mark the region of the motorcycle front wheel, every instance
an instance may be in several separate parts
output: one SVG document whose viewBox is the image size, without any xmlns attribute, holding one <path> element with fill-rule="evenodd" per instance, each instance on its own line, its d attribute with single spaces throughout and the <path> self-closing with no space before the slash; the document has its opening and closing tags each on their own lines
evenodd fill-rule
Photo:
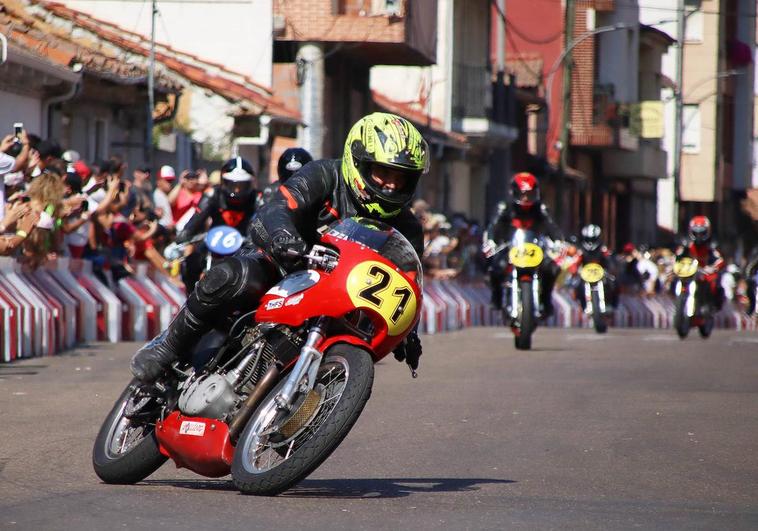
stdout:
<svg viewBox="0 0 758 531">
<path fill-rule="evenodd" d="M 243 494 L 276 495 L 297 484 L 319 466 L 338 446 L 356 422 L 370 396 L 374 377 L 373 359 L 365 350 L 346 344 L 339 344 L 329 349 L 319 370 L 314 390 L 298 398 L 291 413 L 283 415 L 276 402 L 276 398 L 284 383 L 284 379 L 268 394 L 251 418 L 237 442 L 232 467 L 232 477 L 235 485 Z"/>
<path fill-rule="evenodd" d="M 599 312 L 600 304 L 600 293 L 596 290 L 592 290 L 592 318 L 594 327 L 597 333 L 602 334 L 607 332 L 607 328 L 608 326 L 603 315 Z"/>
<path fill-rule="evenodd" d="M 691 326 L 689 315 L 688 317 L 686 307 L 688 294 L 683 293 L 677 297 L 674 316 L 674 325 L 678 335 L 681 339 L 685 339 L 688 335 Z"/>
<path fill-rule="evenodd" d="M 709 316 L 704 317 L 704 322 L 698 326 L 698 330 L 700 335 L 703 339 L 707 339 L 711 334 L 714 327 L 714 317 L 711 315 L 707 315 Z"/>
<path fill-rule="evenodd" d="M 96 474 L 103 482 L 111 484 L 132 484 L 142 480 L 155 472 L 168 458 L 160 453 L 154 431 L 156 425 L 141 421 L 137 421 L 127 418 L 126 413 L 127 406 L 134 400 L 138 385 L 135 378 L 124 390 L 103 423 L 96 438 L 93 450 L 93 466 Z"/>
<path fill-rule="evenodd" d="M 519 321 L 520 327 L 514 337 L 515 348 L 519 350 L 531 350 L 532 334 L 536 326 L 536 321 L 534 309 L 534 301 L 532 289 L 532 283 L 527 281 L 523 281 L 519 283 L 520 295 L 520 304 Z"/>
</svg>

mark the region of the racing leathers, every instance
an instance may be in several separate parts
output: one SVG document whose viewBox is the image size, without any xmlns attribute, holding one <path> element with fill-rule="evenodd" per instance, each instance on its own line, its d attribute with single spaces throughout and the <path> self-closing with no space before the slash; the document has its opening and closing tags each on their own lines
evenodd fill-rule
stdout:
<svg viewBox="0 0 758 531">
<path fill-rule="evenodd" d="M 603 278 L 603 288 L 607 298 L 606 302 L 613 307 L 618 306 L 619 290 L 618 284 L 616 281 L 611 258 L 611 253 L 607 247 L 600 245 L 596 249 L 590 250 L 583 248 L 579 250 L 579 254 L 572 266 L 571 271 L 576 271 L 580 270 L 583 264 L 596 263 L 603 267 L 605 274 Z M 580 278 L 575 287 L 575 295 L 584 309 L 586 304 L 585 291 L 585 282 Z"/>
<path fill-rule="evenodd" d="M 300 259 L 288 252 L 295 250 L 300 256 L 319 239 L 320 231 L 337 219 L 358 215 L 373 217 L 356 205 L 340 172 L 341 160 L 321 160 L 309 164 L 276 191 L 271 201 L 258 211 L 248 227 L 248 236 L 255 246 L 245 246 L 236 254 L 212 267 L 198 283 L 185 304 L 166 332 L 138 352 L 132 360 L 132 371 L 139 380 L 147 382 L 156 379 L 177 356 L 188 356 L 192 345 L 205 333 L 214 327 L 222 329 L 228 327 L 230 314 L 246 312 L 254 309 L 265 292 L 281 279 L 280 265 L 287 273 L 301 267 Z M 423 248 L 423 232 L 420 224 L 408 207 L 403 207 L 395 217 L 380 219 L 400 232 L 409 240 L 420 257 Z M 395 351 L 395 358 L 417 365 L 422 348 L 414 330 Z"/>
<path fill-rule="evenodd" d="M 722 308 L 725 298 L 724 290 L 721 284 L 721 272 L 726 267 L 726 263 L 715 242 L 710 242 L 698 244 L 688 239 L 683 241 L 682 245 L 677 249 L 676 255 L 677 259 L 684 257 L 688 257 L 698 261 L 698 267 L 704 274 L 703 282 L 707 285 L 708 303 L 712 304 L 715 310 L 718 311 Z"/>
<path fill-rule="evenodd" d="M 483 251 L 488 260 L 488 272 L 492 296 L 492 305 L 498 309 L 502 309 L 503 289 L 506 269 L 508 265 L 508 247 L 493 253 L 501 244 L 510 241 L 516 229 L 528 229 L 547 236 L 553 240 L 563 240 L 563 235 L 560 229 L 550 216 L 545 205 L 540 203 L 525 211 L 502 202 L 499 206 L 498 214 L 483 236 Z M 540 266 L 539 271 L 542 283 L 542 289 L 540 293 L 540 303 L 543 309 L 542 316 L 550 316 L 553 311 L 551 297 L 556 278 L 560 272 L 560 267 L 552 259 L 545 259 Z"/>
<path fill-rule="evenodd" d="M 176 243 L 184 243 L 188 241 L 194 236 L 207 230 L 207 223 L 210 219 L 210 228 L 225 225 L 235 228 L 244 235 L 246 228 L 256 210 L 256 193 L 251 193 L 249 199 L 239 206 L 230 204 L 220 185 L 216 185 L 210 193 L 203 196 L 198 205 L 197 210 L 188 221 L 181 232 L 177 235 Z M 203 260 L 206 250 L 203 242 L 197 242 L 192 254 L 186 258 L 182 264 L 182 277 L 188 292 L 192 290 L 197 282 L 203 270 Z"/>
</svg>

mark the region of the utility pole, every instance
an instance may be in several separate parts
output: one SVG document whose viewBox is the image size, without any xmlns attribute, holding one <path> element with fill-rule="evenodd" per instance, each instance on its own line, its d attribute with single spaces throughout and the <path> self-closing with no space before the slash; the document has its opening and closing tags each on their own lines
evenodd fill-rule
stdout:
<svg viewBox="0 0 758 531">
<path fill-rule="evenodd" d="M 684 0 L 679 0 L 677 7 L 677 40 L 678 38 L 675 90 L 675 125 L 674 148 L 674 166 L 673 170 L 674 190 L 673 220 L 674 224 L 673 229 L 675 233 L 679 230 L 679 213 L 681 178 L 681 167 L 683 136 L 683 72 L 685 35 L 686 27 L 685 4 Z"/>
<path fill-rule="evenodd" d="M 494 82 L 490 84 L 492 95 L 493 122 L 505 124 L 507 116 L 507 94 L 505 85 L 506 51 L 505 0 L 495 0 L 494 5 L 497 12 L 495 19 L 495 36 L 496 44 L 495 63 L 492 69 L 495 73 Z M 499 202 L 507 199 L 511 170 L 510 165 L 510 147 L 497 146 L 493 149 L 489 165 L 489 178 L 486 190 L 485 206 L 486 210 L 485 217 L 494 220 Z"/>
<path fill-rule="evenodd" d="M 571 92 L 573 61 L 570 45 L 573 41 L 576 13 L 576 7 L 575 0 L 566 0 L 565 20 L 564 55 L 563 83 L 562 122 L 561 127 L 559 169 L 556 190 L 556 201 L 555 208 L 556 216 L 559 226 L 563 227 L 565 214 L 564 207 L 564 195 L 565 175 L 568 164 L 568 150 L 570 141 L 571 113 Z"/>
<path fill-rule="evenodd" d="M 150 48 L 148 72 L 148 104 L 146 126 L 146 147 L 145 152 L 147 165 L 152 168 L 151 175 L 151 180 L 153 185 L 155 185 L 157 174 L 156 170 L 152 166 L 154 161 L 153 150 L 153 111 L 155 107 L 154 96 L 155 53 L 155 33 L 157 9 L 157 0 L 152 0 L 151 19 L 151 31 Z"/>
</svg>

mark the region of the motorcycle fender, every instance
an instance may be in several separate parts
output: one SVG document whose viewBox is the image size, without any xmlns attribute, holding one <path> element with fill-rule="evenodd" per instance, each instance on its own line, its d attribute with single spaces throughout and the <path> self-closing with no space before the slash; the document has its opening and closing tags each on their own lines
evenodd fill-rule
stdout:
<svg viewBox="0 0 758 531">
<path fill-rule="evenodd" d="M 230 473 L 235 448 L 231 445 L 228 426 L 221 420 L 195 417 L 186 417 L 178 411 L 174 411 L 162 421 L 157 422 L 155 432 L 159 445 L 160 452 L 173 460 L 178 468 L 186 468 L 206 477 L 222 477 Z"/>
<path fill-rule="evenodd" d="M 324 353 L 331 347 L 340 343 L 346 343 L 366 350 L 371 356 L 375 363 L 385 356 L 378 356 L 370 344 L 357 337 L 349 335 L 338 335 L 336 336 L 328 337 L 318 346 L 318 350 Z"/>
</svg>

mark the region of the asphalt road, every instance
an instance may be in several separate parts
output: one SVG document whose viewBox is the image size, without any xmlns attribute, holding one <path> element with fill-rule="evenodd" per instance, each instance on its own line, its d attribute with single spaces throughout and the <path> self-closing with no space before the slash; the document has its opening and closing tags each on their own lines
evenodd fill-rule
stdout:
<svg viewBox="0 0 758 531">
<path fill-rule="evenodd" d="M 390 358 L 378 365 L 373 395 L 357 425 L 331 458 L 297 487 L 275 499 L 239 496 L 228 479 L 208 480 L 168 463 L 146 481 L 132 486 L 102 485 L 91 468 L 91 447 L 101 421 L 128 380 L 128 361 L 135 344 L 97 345 L 67 355 L 0 365 L 0 528 L 19 529 L 595 529 L 758 529 L 758 334 L 718 332 L 707 342 L 695 337 L 683 342 L 667 331 L 613 330 L 605 337 L 586 331 L 537 330 L 533 352 L 515 352 L 509 332 L 487 327 L 425 338 L 420 377 L 413 381 L 405 367 Z"/>
</svg>

